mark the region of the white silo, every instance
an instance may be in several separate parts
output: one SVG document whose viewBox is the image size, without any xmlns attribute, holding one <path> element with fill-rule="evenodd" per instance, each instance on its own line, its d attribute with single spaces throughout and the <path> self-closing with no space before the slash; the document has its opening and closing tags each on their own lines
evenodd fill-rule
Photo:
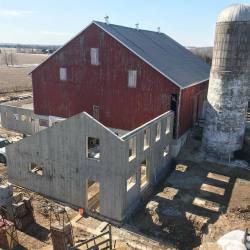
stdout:
<svg viewBox="0 0 250 250">
<path fill-rule="evenodd" d="M 220 158 L 228 159 L 232 157 L 234 152 L 242 148 L 245 130 L 245 120 L 248 103 L 248 87 L 250 83 L 250 5 L 239 4 L 230 6 L 221 12 L 217 20 L 212 66 L 210 76 L 208 95 L 208 104 L 206 112 L 206 120 L 203 134 L 202 145 L 203 151 L 210 155 Z"/>
</svg>

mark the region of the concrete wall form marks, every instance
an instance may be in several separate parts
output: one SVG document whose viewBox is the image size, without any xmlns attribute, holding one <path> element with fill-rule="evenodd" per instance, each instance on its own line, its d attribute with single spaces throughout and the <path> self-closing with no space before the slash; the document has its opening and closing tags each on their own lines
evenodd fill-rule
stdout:
<svg viewBox="0 0 250 250">
<path fill-rule="evenodd" d="M 1 123 L 2 127 L 22 133 L 28 134 L 31 135 L 34 133 L 35 120 L 35 116 L 32 109 L 23 108 L 19 106 L 15 106 L 14 104 L 18 104 L 20 102 L 8 102 L 10 103 L 5 103 L 1 105 L 0 104 L 1 119 Z M 22 101 L 22 105 L 26 102 Z"/>
<path fill-rule="evenodd" d="M 107 219 L 120 222 L 135 208 L 136 201 L 140 200 L 141 195 L 157 181 L 160 174 L 168 169 L 170 158 L 171 160 L 171 151 L 166 155 L 163 156 L 164 147 L 170 145 L 172 140 L 173 120 L 174 112 L 167 112 L 126 135 L 121 138 L 117 136 L 110 130 L 84 112 L 63 121 L 56 125 L 43 130 L 33 136 L 25 138 L 17 143 L 10 145 L 7 149 L 8 172 L 10 181 L 17 185 L 22 186 L 53 198 L 69 203 L 78 207 L 83 207 L 88 211 L 87 181 L 92 180 L 100 183 L 100 209 L 99 214 Z M 87 137 L 98 138 L 100 147 L 100 159 L 89 159 L 86 152 L 87 148 Z M 148 162 L 148 184 L 141 193 L 140 186 L 140 163 L 146 158 Z M 136 139 L 136 155 L 133 160 L 129 161 L 129 141 L 132 137 Z M 135 173 L 137 180 L 135 186 L 127 192 L 127 178 Z M 143 147 L 144 133 L 145 128 L 150 130 L 150 141 L 149 146 L 145 151 Z M 29 168 L 31 163 L 35 163 L 42 168 L 42 175 L 32 173 Z M 161 136 L 159 140 L 155 141 L 156 133 L 156 124 L 161 123 Z M 167 124 L 170 125 L 169 132 L 165 133 Z"/>
</svg>

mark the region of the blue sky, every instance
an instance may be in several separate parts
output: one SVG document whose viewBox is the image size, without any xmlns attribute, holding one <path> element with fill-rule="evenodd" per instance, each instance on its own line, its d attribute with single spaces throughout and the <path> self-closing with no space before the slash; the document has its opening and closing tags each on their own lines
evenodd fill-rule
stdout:
<svg viewBox="0 0 250 250">
<path fill-rule="evenodd" d="M 216 18 L 221 10 L 229 5 L 238 2 L 227 0 L 128 0 L 124 1 L 120 0 L 53 0 L 0 0 L 0 42 L 17 43 L 48 44 L 63 44 L 87 25 L 93 20 L 104 21 L 103 17 L 107 14 L 110 18 L 111 23 L 134 27 L 135 23 L 139 22 L 140 28 L 152 30 L 156 30 L 159 25 L 161 27 L 161 31 L 167 34 L 185 46 L 213 46 L 213 41 Z M 242 0 L 241 3 L 246 3 L 250 4 L 250 0 Z"/>
</svg>

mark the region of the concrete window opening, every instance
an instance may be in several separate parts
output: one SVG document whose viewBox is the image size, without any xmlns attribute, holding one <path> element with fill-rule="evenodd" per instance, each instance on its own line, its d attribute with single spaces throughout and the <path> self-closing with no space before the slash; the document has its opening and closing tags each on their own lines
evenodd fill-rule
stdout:
<svg viewBox="0 0 250 250">
<path fill-rule="evenodd" d="M 161 124 L 159 121 L 156 125 L 156 137 L 155 141 L 156 141 L 160 140 L 161 136 Z"/>
<path fill-rule="evenodd" d="M 129 161 L 130 161 L 136 158 L 136 138 L 134 137 L 135 138 L 131 138 L 129 141 Z"/>
<path fill-rule="evenodd" d="M 87 208 L 92 211 L 95 212 L 100 212 L 100 184 L 101 183 L 90 180 L 88 180 L 87 183 Z"/>
<path fill-rule="evenodd" d="M 43 174 L 43 168 L 35 163 L 31 162 L 33 163 L 30 163 L 29 168 L 29 172 L 30 172 L 37 175 L 42 176 Z"/>
<path fill-rule="evenodd" d="M 91 48 L 90 54 L 91 58 L 91 65 L 99 65 L 99 49 L 97 48 Z"/>
<path fill-rule="evenodd" d="M 128 191 L 133 187 L 135 186 L 136 182 L 136 174 L 133 175 L 127 179 L 127 191 Z"/>
<path fill-rule="evenodd" d="M 149 149 L 150 135 L 150 129 L 148 128 L 144 130 L 144 147 L 143 147 L 145 151 L 148 147 Z"/>
<path fill-rule="evenodd" d="M 87 137 L 86 141 L 87 151 L 87 158 L 91 159 L 100 160 L 100 140 L 97 138 L 91 137 Z"/>
<path fill-rule="evenodd" d="M 25 115 L 21 115 L 20 118 L 21 121 L 26 121 L 26 119 L 27 119 Z"/>
<path fill-rule="evenodd" d="M 137 80 L 137 71 L 135 70 L 129 70 L 128 73 L 128 87 L 132 88 L 136 88 Z"/>
<path fill-rule="evenodd" d="M 99 113 L 100 109 L 99 106 L 94 105 L 93 108 L 93 117 L 97 120 L 99 120 Z"/>
<path fill-rule="evenodd" d="M 147 160 L 145 160 L 141 162 L 140 167 L 140 187 L 142 191 L 147 186 L 149 182 L 148 173 Z"/>
<path fill-rule="evenodd" d="M 45 119 L 39 119 L 39 126 L 45 127 L 49 127 L 49 121 Z"/>
<path fill-rule="evenodd" d="M 168 145 L 164 147 L 163 153 L 163 157 L 166 157 L 169 153 L 169 145 Z"/>
<path fill-rule="evenodd" d="M 66 81 L 67 79 L 67 70 L 68 69 L 64 68 L 61 67 L 59 72 L 60 76 L 60 80 L 62 81 Z"/>
<path fill-rule="evenodd" d="M 169 116 L 167 119 L 166 125 L 166 129 L 165 133 L 168 134 L 170 132 L 171 120 Z"/>
<path fill-rule="evenodd" d="M 13 116 L 15 120 L 19 120 L 19 114 L 13 114 Z"/>
</svg>

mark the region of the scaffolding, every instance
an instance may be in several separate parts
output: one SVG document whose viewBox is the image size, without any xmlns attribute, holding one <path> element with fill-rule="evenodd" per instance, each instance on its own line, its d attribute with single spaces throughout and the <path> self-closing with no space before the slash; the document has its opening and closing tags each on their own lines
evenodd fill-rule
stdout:
<svg viewBox="0 0 250 250">
<path fill-rule="evenodd" d="M 13 196 L 13 197 L 10 208 L 9 214 L 11 221 L 13 221 L 15 224 L 16 228 L 22 231 L 26 229 L 27 227 L 35 222 L 34 213 L 33 208 L 31 202 L 31 197 L 30 197 L 25 194 L 25 195 L 22 193 L 18 193 L 17 195 Z"/>
<path fill-rule="evenodd" d="M 100 234 L 89 239 L 78 241 L 81 243 L 77 243 L 74 247 L 71 247 L 68 249 L 73 250 L 81 249 L 88 250 L 112 250 L 112 235 L 111 226 L 109 223 L 108 228 L 108 229 L 104 232 Z"/>
<path fill-rule="evenodd" d="M 70 247 L 74 245 L 73 229 L 68 215 L 65 209 L 65 208 L 58 206 L 51 206 L 50 209 L 50 229 L 53 248 L 57 250 L 66 250 Z"/>
<path fill-rule="evenodd" d="M 0 208 L 0 248 L 6 249 L 10 250 L 15 248 L 19 243 L 18 240 L 17 231 L 15 225 L 11 221 L 7 220 L 7 212 L 5 208 L 1 207 Z"/>
</svg>

